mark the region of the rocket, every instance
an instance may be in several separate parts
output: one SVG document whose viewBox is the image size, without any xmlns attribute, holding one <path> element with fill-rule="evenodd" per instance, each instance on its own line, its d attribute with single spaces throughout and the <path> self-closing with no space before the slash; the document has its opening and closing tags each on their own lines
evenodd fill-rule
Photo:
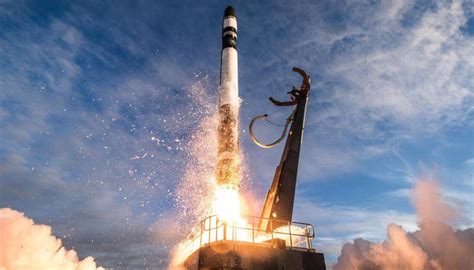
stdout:
<svg viewBox="0 0 474 270">
<path fill-rule="evenodd" d="M 240 155 L 238 133 L 238 120 L 240 101 L 238 93 L 238 63 L 237 40 L 237 19 L 235 10 L 232 6 L 228 6 L 224 12 L 222 27 L 222 43 L 220 73 L 219 98 L 218 148 L 216 174 L 216 178 L 218 186 L 224 186 L 238 189 L 240 181 Z"/>
</svg>

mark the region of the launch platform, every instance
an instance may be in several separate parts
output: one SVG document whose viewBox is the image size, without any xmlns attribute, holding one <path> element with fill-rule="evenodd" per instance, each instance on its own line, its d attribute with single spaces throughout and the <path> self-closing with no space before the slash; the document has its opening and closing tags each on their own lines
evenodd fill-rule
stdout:
<svg viewBox="0 0 474 270">
<path fill-rule="evenodd" d="M 190 254 L 184 262 L 185 270 L 220 270 L 229 269 L 264 270 L 297 270 L 306 269 L 321 270 L 325 269 L 324 254 L 316 252 L 311 243 L 315 233 L 314 228 L 311 224 L 270 219 L 267 223 L 272 227 L 274 223 L 280 226 L 283 222 L 288 225 L 268 231 L 257 228 L 262 218 L 248 216 L 228 225 L 216 216 L 210 216 L 202 221 L 185 240 L 188 244 L 187 248 Z"/>
</svg>

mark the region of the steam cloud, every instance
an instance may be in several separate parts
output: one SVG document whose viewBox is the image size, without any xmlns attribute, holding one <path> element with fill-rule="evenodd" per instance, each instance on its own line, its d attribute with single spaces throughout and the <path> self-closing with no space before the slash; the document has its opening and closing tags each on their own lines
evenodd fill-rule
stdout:
<svg viewBox="0 0 474 270">
<path fill-rule="evenodd" d="M 81 261 L 74 250 L 67 250 L 63 247 L 60 239 L 58 239 L 51 234 L 52 230 L 50 226 L 34 224 L 33 220 L 23 215 L 23 213 L 7 208 L 0 208 L 0 270 L 85 270 L 103 270 L 103 267 L 97 267 L 92 257 L 88 257 Z"/>
<path fill-rule="evenodd" d="M 388 239 L 381 243 L 370 242 L 361 238 L 355 239 L 353 243 L 347 243 L 342 247 L 342 252 L 334 269 L 339 270 L 359 269 L 376 270 L 408 269 L 413 270 L 437 270 L 446 269 L 467 270 L 474 269 L 474 228 L 469 228 L 465 230 L 455 230 L 445 222 L 457 216 L 456 211 L 448 204 L 441 200 L 438 183 L 431 181 L 418 181 L 412 193 L 412 201 L 417 211 L 419 230 L 412 232 L 407 232 L 400 226 L 396 224 L 390 224 L 387 228 Z"/>
</svg>

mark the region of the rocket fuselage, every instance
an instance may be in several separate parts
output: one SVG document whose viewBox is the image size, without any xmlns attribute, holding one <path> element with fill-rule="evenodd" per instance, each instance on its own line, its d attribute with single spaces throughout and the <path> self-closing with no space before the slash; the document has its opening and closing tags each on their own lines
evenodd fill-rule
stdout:
<svg viewBox="0 0 474 270">
<path fill-rule="evenodd" d="M 218 136 L 218 148 L 216 176 L 218 185 L 227 185 L 234 188 L 238 188 L 240 181 L 240 156 L 238 134 L 238 120 L 240 101 L 238 93 L 238 64 L 237 41 L 237 22 L 235 10 L 230 6 L 225 9 L 222 27 L 222 40 L 221 61 L 220 74 L 219 97 L 219 113 Z"/>
</svg>

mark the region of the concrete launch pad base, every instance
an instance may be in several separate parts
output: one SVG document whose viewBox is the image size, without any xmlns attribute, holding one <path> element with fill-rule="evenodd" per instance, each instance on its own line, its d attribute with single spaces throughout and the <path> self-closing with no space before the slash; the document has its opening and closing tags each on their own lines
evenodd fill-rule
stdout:
<svg viewBox="0 0 474 270">
<path fill-rule="evenodd" d="M 229 270 L 233 269 L 248 270 L 325 270 L 324 255 L 313 250 L 291 248 L 293 249 L 275 247 L 267 243 L 254 243 L 231 241 L 218 241 L 200 248 L 187 258 L 184 264 L 186 270 Z"/>
</svg>

